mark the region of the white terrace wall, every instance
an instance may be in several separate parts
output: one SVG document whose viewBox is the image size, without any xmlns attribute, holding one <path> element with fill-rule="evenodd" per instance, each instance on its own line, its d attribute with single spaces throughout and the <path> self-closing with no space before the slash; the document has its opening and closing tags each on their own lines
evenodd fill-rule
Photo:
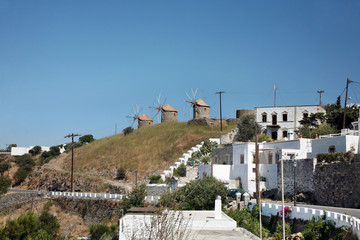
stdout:
<svg viewBox="0 0 360 240">
<path fill-rule="evenodd" d="M 322 216 L 326 213 L 327 220 L 331 220 L 335 222 L 336 227 L 347 226 L 352 227 L 355 234 L 360 238 L 360 221 L 358 218 L 352 217 L 348 215 L 343 214 L 329 211 L 324 212 L 323 210 L 309 208 L 303 207 L 297 207 L 291 206 L 292 210 L 289 217 L 292 219 L 297 218 L 295 219 L 310 220 L 314 217 L 317 218 L 318 216 Z M 261 203 L 262 215 L 271 217 L 269 216 L 273 215 L 274 216 L 282 210 L 282 205 L 269 203 Z M 255 202 L 251 202 L 251 209 L 255 204 Z"/>
<path fill-rule="evenodd" d="M 316 158 L 318 153 L 329 153 L 329 149 L 330 145 L 335 147 L 335 152 L 346 152 L 352 149 L 353 147 L 354 152 L 358 154 L 359 136 L 346 135 L 344 136 L 339 136 L 335 137 L 327 138 L 316 139 L 312 140 L 312 153 L 309 154 L 309 157 L 314 158 Z"/>
</svg>

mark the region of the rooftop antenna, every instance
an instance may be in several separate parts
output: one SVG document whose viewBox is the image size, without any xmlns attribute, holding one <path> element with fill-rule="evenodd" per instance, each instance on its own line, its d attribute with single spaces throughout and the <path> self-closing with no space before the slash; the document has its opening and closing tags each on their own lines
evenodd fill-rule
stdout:
<svg viewBox="0 0 360 240">
<path fill-rule="evenodd" d="M 135 122 L 135 121 L 139 121 L 140 112 L 142 111 L 142 107 L 138 104 L 136 104 L 136 108 L 135 106 L 132 116 L 125 116 L 128 118 L 133 118 L 133 120 L 131 126 L 132 128 L 133 126 Z"/>
<path fill-rule="evenodd" d="M 276 105 L 276 91 L 277 89 L 276 84 L 274 84 L 274 108 Z"/>
</svg>

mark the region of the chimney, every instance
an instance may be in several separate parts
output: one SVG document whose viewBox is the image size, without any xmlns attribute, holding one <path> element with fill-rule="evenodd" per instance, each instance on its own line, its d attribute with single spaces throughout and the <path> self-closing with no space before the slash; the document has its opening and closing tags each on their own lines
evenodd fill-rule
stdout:
<svg viewBox="0 0 360 240">
<path fill-rule="evenodd" d="M 221 207 L 222 209 L 221 202 L 221 197 L 219 196 L 218 195 L 215 201 L 215 219 L 221 219 L 222 210 Z"/>
</svg>

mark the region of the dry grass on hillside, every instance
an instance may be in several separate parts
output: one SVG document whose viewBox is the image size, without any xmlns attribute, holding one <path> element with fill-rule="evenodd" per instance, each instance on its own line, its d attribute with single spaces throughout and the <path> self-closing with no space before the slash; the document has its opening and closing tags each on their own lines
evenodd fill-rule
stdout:
<svg viewBox="0 0 360 240">
<path fill-rule="evenodd" d="M 102 170 L 122 167 L 129 171 L 133 171 L 137 170 L 142 175 L 146 175 L 155 171 L 168 168 L 172 164 L 186 151 L 202 141 L 211 137 L 219 137 L 235 127 L 235 125 L 225 126 L 223 132 L 220 132 L 219 127 L 199 126 L 189 125 L 185 122 L 167 122 L 164 123 L 137 129 L 132 133 L 125 136 L 121 133 L 116 135 L 97 140 L 85 146 L 75 149 L 75 161 L 74 166 L 76 171 L 80 172 L 93 169 Z M 71 153 L 64 159 L 64 166 L 70 166 L 71 158 Z"/>
</svg>

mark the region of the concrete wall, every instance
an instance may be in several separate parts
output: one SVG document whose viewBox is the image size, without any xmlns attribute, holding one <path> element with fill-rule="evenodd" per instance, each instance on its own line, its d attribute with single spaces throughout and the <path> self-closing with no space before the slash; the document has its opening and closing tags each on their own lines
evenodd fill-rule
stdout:
<svg viewBox="0 0 360 240">
<path fill-rule="evenodd" d="M 294 161 L 297 163 L 296 170 L 296 189 L 297 193 L 302 192 L 314 192 L 315 188 L 314 181 L 315 168 L 316 160 L 312 159 L 301 159 L 301 160 L 285 160 L 283 165 L 284 169 L 284 193 L 285 197 L 293 196 L 294 190 L 294 167 L 293 165 Z M 277 168 L 278 169 L 277 174 L 277 183 L 278 192 L 281 193 L 281 162 L 279 162 Z"/>
<path fill-rule="evenodd" d="M 320 163 L 316 165 L 316 169 L 314 179 L 315 191 L 314 191 L 317 202 L 321 205 L 325 205 L 343 207 L 360 207 L 360 190 L 359 186 L 360 180 L 360 162 L 354 162 L 350 163 L 346 162 L 338 162 L 323 165 Z"/>
<path fill-rule="evenodd" d="M 345 152 L 349 151 L 353 148 L 355 153 L 358 153 L 359 137 L 359 136 L 346 135 L 344 136 L 340 136 L 328 138 L 316 139 L 312 140 L 312 152 L 309 157 L 316 158 L 318 153 L 328 153 L 329 151 L 329 147 L 331 146 L 335 146 L 335 152 Z"/>
</svg>

